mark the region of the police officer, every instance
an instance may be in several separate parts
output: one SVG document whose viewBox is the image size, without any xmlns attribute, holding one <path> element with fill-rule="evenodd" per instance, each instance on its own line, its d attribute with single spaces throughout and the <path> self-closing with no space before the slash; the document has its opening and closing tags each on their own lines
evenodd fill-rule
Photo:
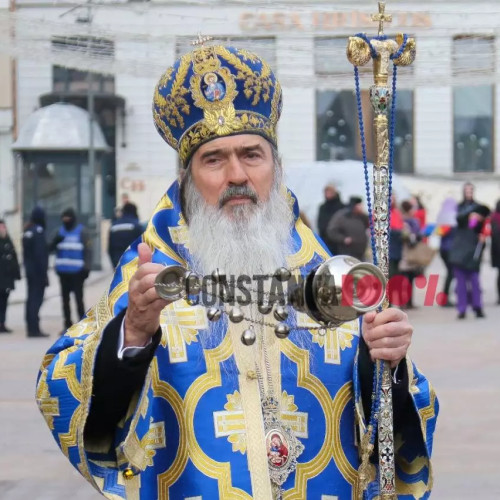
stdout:
<svg viewBox="0 0 500 500">
<path fill-rule="evenodd" d="M 108 245 L 108 251 L 113 267 L 116 267 L 122 255 L 129 245 L 134 241 L 142 234 L 143 230 L 139 222 L 137 214 L 137 207 L 132 203 L 128 202 L 123 205 L 121 212 L 121 216 L 115 220 L 113 222 L 109 232 Z"/>
<path fill-rule="evenodd" d="M 62 224 L 50 247 L 51 251 L 56 251 L 55 268 L 60 280 L 63 311 L 64 317 L 64 327 L 66 331 L 72 324 L 70 305 L 70 294 L 74 293 L 79 319 L 83 317 L 85 310 L 83 298 L 83 285 L 90 272 L 91 262 L 91 241 L 87 229 L 81 224 L 77 224 L 76 215 L 74 209 L 68 208 L 61 214 Z"/>
<path fill-rule="evenodd" d="M 45 214 L 42 208 L 37 206 L 33 210 L 29 221 L 25 228 L 22 241 L 23 245 L 23 254 L 27 286 L 27 297 L 25 313 L 25 317 L 28 337 L 47 337 L 48 334 L 41 332 L 39 326 L 39 312 L 43 302 L 45 289 L 48 284 L 48 251 L 45 234 Z"/>
</svg>

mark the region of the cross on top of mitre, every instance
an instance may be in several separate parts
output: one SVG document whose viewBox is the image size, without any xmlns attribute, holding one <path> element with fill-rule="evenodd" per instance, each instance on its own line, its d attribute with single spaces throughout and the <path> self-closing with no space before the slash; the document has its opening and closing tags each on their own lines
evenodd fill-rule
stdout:
<svg viewBox="0 0 500 500">
<path fill-rule="evenodd" d="M 392 22 L 392 14 L 385 14 L 385 2 L 378 2 L 378 8 L 379 12 L 376 14 L 372 14 L 371 18 L 373 22 L 374 21 L 379 23 L 378 35 L 380 36 L 384 35 L 384 22 L 388 22 L 388 23 Z"/>
<path fill-rule="evenodd" d="M 199 47 L 203 47 L 206 42 L 213 40 L 213 37 L 209 36 L 202 36 L 201 33 L 198 33 L 197 38 L 191 42 L 191 45 L 196 47 L 201 46 Z"/>
</svg>

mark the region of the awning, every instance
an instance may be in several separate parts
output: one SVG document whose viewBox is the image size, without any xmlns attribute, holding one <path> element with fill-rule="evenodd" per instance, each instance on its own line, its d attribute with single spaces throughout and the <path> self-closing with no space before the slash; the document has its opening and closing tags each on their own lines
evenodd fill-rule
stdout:
<svg viewBox="0 0 500 500">
<path fill-rule="evenodd" d="M 19 152 L 30 151 L 88 151 L 90 143 L 90 117 L 87 111 L 74 105 L 66 103 L 58 103 L 43 107 L 31 114 L 21 128 L 17 141 L 13 144 L 12 149 Z M 105 152 L 111 150 L 107 144 L 102 131 L 98 123 L 93 121 L 93 149 L 97 152 Z"/>
</svg>

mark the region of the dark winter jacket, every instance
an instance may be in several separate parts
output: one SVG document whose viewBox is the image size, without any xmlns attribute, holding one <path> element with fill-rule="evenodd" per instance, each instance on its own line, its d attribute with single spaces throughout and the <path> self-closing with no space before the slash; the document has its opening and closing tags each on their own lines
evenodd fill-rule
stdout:
<svg viewBox="0 0 500 500">
<path fill-rule="evenodd" d="M 48 251 L 45 233 L 45 216 L 43 210 L 36 206 L 32 213 L 30 221 L 26 227 L 23 236 L 23 259 L 27 280 L 39 280 L 45 284 L 49 284 L 47 275 L 48 267 Z"/>
<path fill-rule="evenodd" d="M 113 267 L 116 267 L 122 255 L 129 245 L 133 242 L 142 234 L 143 230 L 137 218 L 132 216 L 125 215 L 115 220 L 110 228 L 108 243 L 108 251 Z"/>
<path fill-rule="evenodd" d="M 337 247 L 338 255 L 349 255 L 363 261 L 368 241 L 368 237 L 367 230 L 369 226 L 369 220 L 367 214 L 358 214 L 353 212 L 352 208 L 348 207 L 341 210 L 336 213 L 328 225 L 327 232 L 328 239 L 333 242 Z M 350 244 L 345 244 L 344 240 L 349 237 L 352 240 Z"/>
<path fill-rule="evenodd" d="M 318 221 L 318 233 L 320 237 L 325 243 L 332 253 L 334 254 L 338 253 L 334 242 L 329 240 L 327 232 L 328 225 L 336 212 L 345 207 L 344 206 L 338 195 L 333 198 L 325 201 L 319 208 Z"/>
<path fill-rule="evenodd" d="M 500 212 L 494 212 L 491 218 L 491 261 L 492 267 L 500 268 Z"/>
<path fill-rule="evenodd" d="M 14 289 L 15 280 L 19 280 L 21 278 L 19 265 L 16 252 L 13 244 L 8 234 L 4 238 L 0 237 L 0 291 L 10 291 Z"/>
<path fill-rule="evenodd" d="M 473 227 L 469 227 L 469 217 L 471 213 L 475 212 L 479 213 L 485 217 L 489 215 L 489 209 L 483 205 L 475 203 L 462 204 L 457 214 L 457 226 L 454 236 L 449 255 L 449 263 L 460 269 L 467 271 L 479 272 L 484 245 L 480 240 L 480 236 L 484 223 L 480 222 Z"/>
</svg>

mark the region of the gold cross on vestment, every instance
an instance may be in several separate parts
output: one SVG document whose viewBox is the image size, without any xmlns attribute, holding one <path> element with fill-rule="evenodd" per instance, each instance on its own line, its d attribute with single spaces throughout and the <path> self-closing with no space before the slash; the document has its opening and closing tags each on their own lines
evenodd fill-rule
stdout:
<svg viewBox="0 0 500 500">
<path fill-rule="evenodd" d="M 232 446 L 233 452 L 240 451 L 243 455 L 246 451 L 246 432 L 245 417 L 239 392 L 236 391 L 232 394 L 227 395 L 228 403 L 224 405 L 225 410 L 213 412 L 215 433 L 216 437 L 227 437 Z M 281 402 L 281 421 L 289 427 L 298 438 L 308 438 L 308 414 L 305 412 L 299 412 L 294 403 L 294 397 L 289 395 L 283 390 Z"/>
<path fill-rule="evenodd" d="M 213 37 L 209 36 L 202 36 L 200 32 L 199 34 L 198 32 L 197 39 L 192 41 L 191 44 L 193 46 L 199 46 L 203 47 L 205 43 L 211 40 L 213 40 Z"/>
<path fill-rule="evenodd" d="M 141 446 L 145 451 L 145 461 L 144 466 L 153 466 L 153 459 L 156 453 L 156 450 L 166 447 L 165 426 L 164 422 L 156 422 L 154 423 L 151 421 L 149 430 L 148 431 L 141 440 Z"/>
<path fill-rule="evenodd" d="M 378 8 L 379 12 L 376 14 L 372 14 L 371 19 L 373 20 L 371 21 L 379 22 L 378 36 L 379 35 L 380 36 L 384 35 L 384 22 L 392 22 L 392 15 L 388 14 L 385 14 L 385 2 L 378 2 Z"/>
<path fill-rule="evenodd" d="M 161 342 L 163 346 L 168 348 L 170 363 L 179 363 L 187 361 L 187 345 L 197 341 L 198 330 L 202 330 L 208 328 L 208 320 L 204 308 L 200 306 L 190 306 L 183 300 L 179 300 L 166 307 L 161 314 L 160 321 L 163 333 Z"/>
<path fill-rule="evenodd" d="M 324 362 L 327 364 L 341 364 L 341 351 L 352 347 L 352 342 L 354 337 L 359 335 L 359 325 L 357 320 L 347 322 L 336 328 L 327 328 L 322 332 L 316 329 L 309 330 L 313 337 L 312 341 L 324 349 Z M 297 314 L 297 322 L 300 327 L 311 328 L 315 328 L 319 325 L 313 320 L 303 313 Z"/>
</svg>

